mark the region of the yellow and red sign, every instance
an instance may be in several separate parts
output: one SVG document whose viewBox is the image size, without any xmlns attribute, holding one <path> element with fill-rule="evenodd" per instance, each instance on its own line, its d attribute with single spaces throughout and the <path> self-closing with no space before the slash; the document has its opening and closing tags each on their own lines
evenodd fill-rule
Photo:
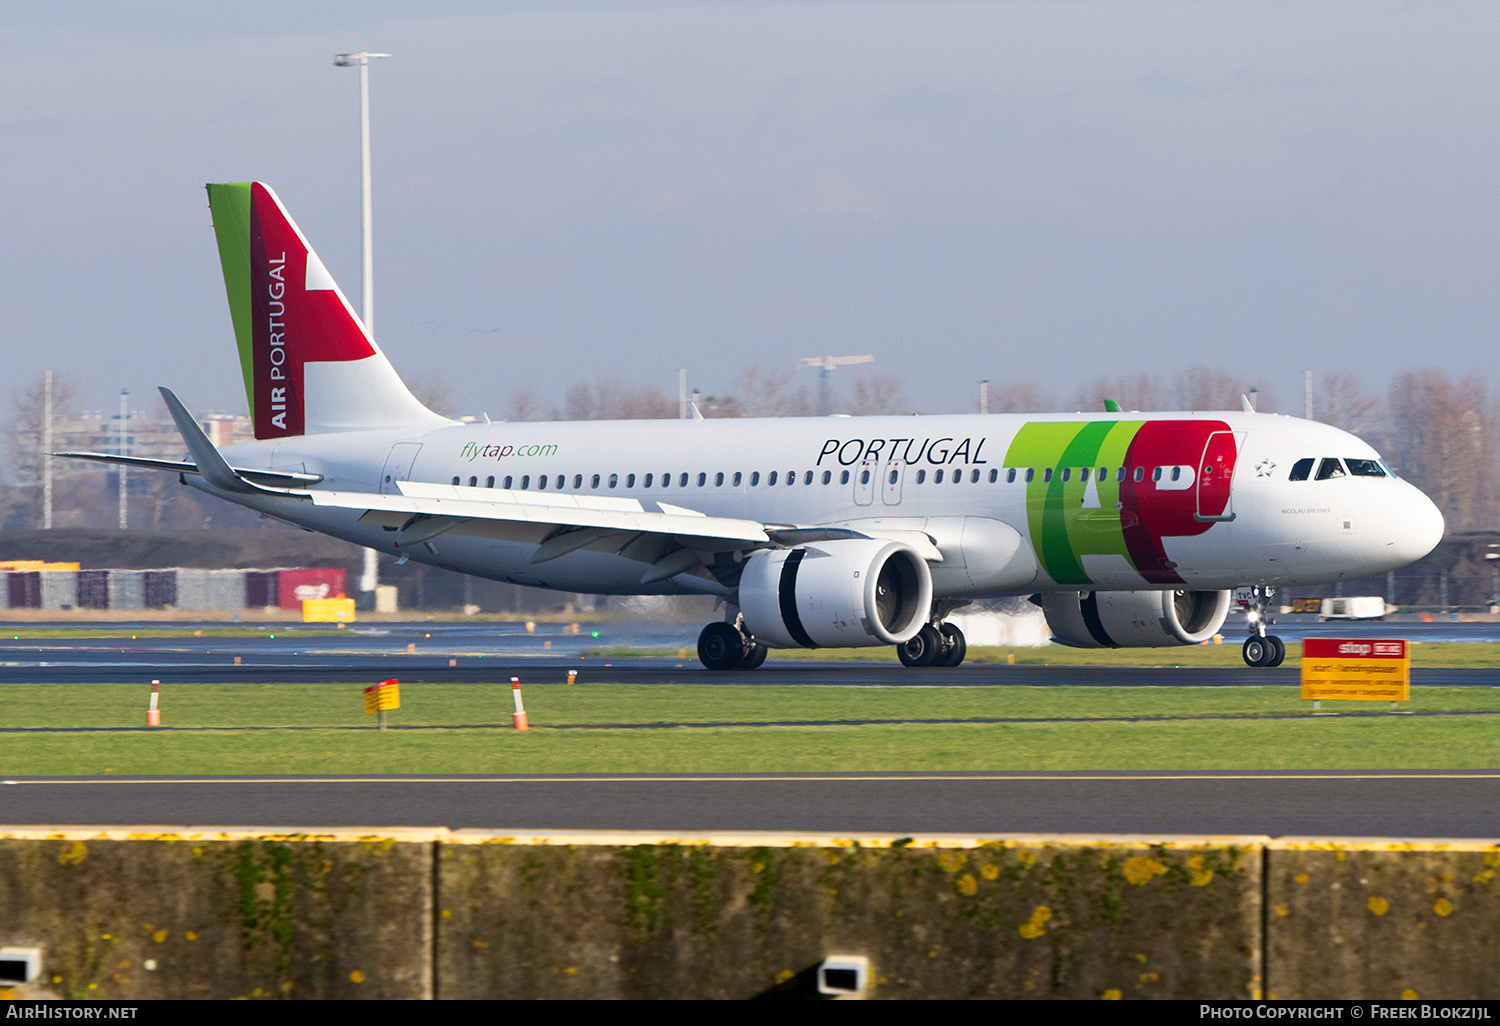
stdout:
<svg viewBox="0 0 1500 1026">
<path fill-rule="evenodd" d="M 392 679 L 364 689 L 365 714 L 370 715 L 382 711 L 399 708 L 400 702 L 398 680 Z"/>
<path fill-rule="evenodd" d="M 1409 701 L 1410 657 L 1409 641 L 1393 639 L 1360 639 L 1306 638 L 1303 643 L 1301 667 L 1301 695 L 1303 699 L 1322 700 Z"/>
</svg>

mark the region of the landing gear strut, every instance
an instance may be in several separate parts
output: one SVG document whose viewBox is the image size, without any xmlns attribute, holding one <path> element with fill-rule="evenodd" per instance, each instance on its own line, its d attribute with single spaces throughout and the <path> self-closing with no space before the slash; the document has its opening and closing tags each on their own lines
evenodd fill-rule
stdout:
<svg viewBox="0 0 1500 1026">
<path fill-rule="evenodd" d="M 763 663 L 767 655 L 767 647 L 755 641 L 744 633 L 740 625 L 742 619 L 737 617 L 735 623 L 719 622 L 708 624 L 700 634 L 697 646 L 699 659 L 707 669 L 717 671 L 736 669 L 755 669 Z"/>
<path fill-rule="evenodd" d="M 1275 623 L 1271 614 L 1274 604 L 1275 587 L 1257 586 L 1239 590 L 1237 597 L 1240 605 L 1246 609 L 1250 636 L 1243 645 L 1242 656 L 1248 666 L 1262 668 L 1273 668 L 1281 665 L 1287 652 L 1281 638 L 1267 633 L 1267 627 Z"/>
<path fill-rule="evenodd" d="M 953 667 L 960 665 L 966 655 L 967 645 L 962 631 L 954 625 L 946 623 L 933 624 L 929 622 L 913 638 L 897 647 L 897 653 L 902 664 L 908 667 L 928 667 L 932 666 Z"/>
</svg>

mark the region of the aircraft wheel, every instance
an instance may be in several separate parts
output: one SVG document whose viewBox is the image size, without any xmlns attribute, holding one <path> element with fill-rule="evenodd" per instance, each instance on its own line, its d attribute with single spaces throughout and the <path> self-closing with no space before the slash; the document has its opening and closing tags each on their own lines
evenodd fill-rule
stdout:
<svg viewBox="0 0 1500 1026">
<path fill-rule="evenodd" d="M 967 648 L 966 640 L 961 630 L 953 625 L 945 623 L 940 626 L 939 630 L 945 644 L 942 653 L 935 661 L 935 665 L 946 667 L 956 667 L 960 665 L 965 657 Z"/>
<path fill-rule="evenodd" d="M 730 670 L 740 665 L 745 652 L 743 636 L 735 626 L 721 621 L 706 626 L 700 634 L 697 646 L 699 659 L 707 669 L 715 671 Z"/>
<path fill-rule="evenodd" d="M 897 647 L 898 656 L 903 665 L 910 667 L 925 667 L 934 665 L 940 657 L 943 649 L 943 640 L 936 627 L 926 623 L 914 637 Z"/>
<path fill-rule="evenodd" d="M 1268 665 L 1274 654 L 1274 649 L 1270 643 L 1270 639 L 1252 635 L 1244 644 L 1242 650 L 1243 659 L 1248 666 L 1260 668 Z"/>
<path fill-rule="evenodd" d="M 1267 668 L 1272 668 L 1280 666 L 1284 661 L 1286 654 L 1286 647 L 1283 641 L 1277 636 L 1269 636 L 1265 639 L 1271 644 L 1273 651 L 1271 658 L 1266 664 Z"/>
<path fill-rule="evenodd" d="M 739 662 L 739 669 L 754 669 L 760 667 L 764 662 L 768 653 L 768 648 L 763 644 L 753 642 L 750 648 Z"/>
</svg>

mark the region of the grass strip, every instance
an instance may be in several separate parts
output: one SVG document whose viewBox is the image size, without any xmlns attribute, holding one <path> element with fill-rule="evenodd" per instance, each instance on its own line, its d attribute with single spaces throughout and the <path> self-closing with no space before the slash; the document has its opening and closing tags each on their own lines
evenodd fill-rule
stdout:
<svg viewBox="0 0 1500 1026">
<path fill-rule="evenodd" d="M 535 685 L 524 691 L 533 730 L 524 734 L 491 724 L 509 723 L 510 688 L 497 684 L 428 684 L 403 687 L 402 708 L 389 713 L 393 725 L 451 728 L 379 732 L 363 712 L 359 684 L 183 685 L 162 690 L 163 724 L 197 730 L 2 735 L 0 774 L 7 776 L 102 774 L 195 775 L 414 773 L 727 773 L 740 772 L 1233 769 L 1474 769 L 1500 766 L 1495 720 L 1488 716 L 1337 716 L 1284 718 L 1311 711 L 1293 688 L 902 687 L 677 685 Z M 8 685 L 3 692 L 8 727 L 143 727 L 147 690 L 137 685 Z M 1422 688 L 1404 708 L 1426 712 L 1500 713 L 1500 689 Z M 658 729 L 548 729 L 548 724 L 706 724 Z M 1325 703 L 1345 710 L 1384 711 L 1386 703 Z M 1004 717 L 1005 722 L 920 722 Z M 824 720 L 815 727 L 786 722 Z"/>
</svg>

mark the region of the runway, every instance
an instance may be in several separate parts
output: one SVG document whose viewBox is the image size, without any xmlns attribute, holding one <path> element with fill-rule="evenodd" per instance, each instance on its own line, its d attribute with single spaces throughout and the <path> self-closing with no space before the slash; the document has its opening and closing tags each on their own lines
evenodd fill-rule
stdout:
<svg viewBox="0 0 1500 1026">
<path fill-rule="evenodd" d="M 97 777 L 64 780 L 19 778 L 0 786 L 0 824 L 227 826 L 433 826 L 508 830 L 592 829 L 828 831 L 858 833 L 1115 833 L 1166 835 L 1235 834 L 1500 838 L 1500 771 L 1367 773 L 1045 773 L 801 775 L 136 779 Z M 100 637 L 58 640 L 0 638 L 0 684 L 160 681 L 177 686 L 231 682 L 348 682 L 399 678 L 404 682 L 563 681 L 571 668 L 584 680 L 639 684 L 835 685 L 856 687 L 1031 686 L 1297 686 L 1298 670 L 1006 666 L 911 670 L 894 663 L 771 662 L 756 671 L 709 673 L 692 658 L 609 659 L 581 657 L 587 646 L 661 643 L 680 634 L 681 626 L 606 627 L 600 640 L 553 626 L 528 633 L 519 625 L 410 625 L 319 637 L 281 628 L 262 637 L 137 639 Z M 1459 632 L 1456 640 L 1494 640 L 1494 625 L 1386 624 L 1361 627 L 1364 635 L 1421 637 Z M 1500 686 L 1500 670 L 1415 670 L 1413 685 Z"/>
<path fill-rule="evenodd" d="M 1500 838 L 1500 771 L 1455 772 L 902 774 L 637 776 L 133 779 L 125 778 L 26 779 L 0 784 L 0 825 L 65 825 L 259 826 L 287 828 L 433 826 L 498 830 L 631 829 L 674 831 L 804 831 L 861 833 L 1112 834 L 1185 835 L 1221 834 Z"/>
</svg>

